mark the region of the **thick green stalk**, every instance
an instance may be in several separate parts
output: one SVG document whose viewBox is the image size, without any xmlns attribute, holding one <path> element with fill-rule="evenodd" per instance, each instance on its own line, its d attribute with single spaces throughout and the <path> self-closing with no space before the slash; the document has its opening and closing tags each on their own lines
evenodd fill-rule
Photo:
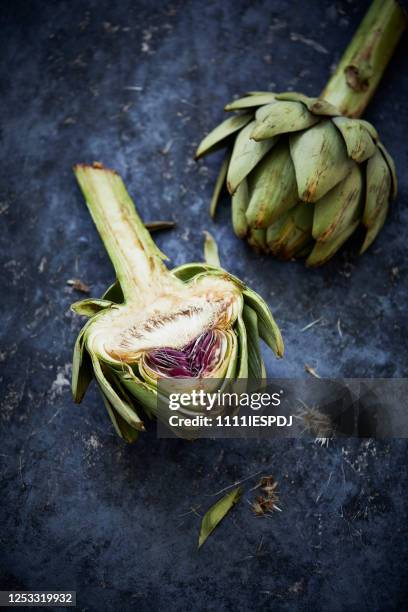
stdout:
<svg viewBox="0 0 408 612">
<path fill-rule="evenodd" d="M 374 0 L 371 6 L 342 57 L 335 71 L 320 96 L 335 106 L 345 115 L 351 117 L 360 117 L 371 99 L 398 42 L 407 25 L 406 15 L 396 0 Z"/>
<path fill-rule="evenodd" d="M 156 246 L 139 216 L 120 176 L 115 172 L 106 168 L 99 164 L 89 165 L 78 164 L 73 169 L 87 203 L 89 210 L 114 267 L 126 301 L 141 304 L 148 302 L 150 296 L 157 294 L 157 289 L 165 283 L 172 283 L 172 278 L 162 260 L 166 258 Z"/>
</svg>

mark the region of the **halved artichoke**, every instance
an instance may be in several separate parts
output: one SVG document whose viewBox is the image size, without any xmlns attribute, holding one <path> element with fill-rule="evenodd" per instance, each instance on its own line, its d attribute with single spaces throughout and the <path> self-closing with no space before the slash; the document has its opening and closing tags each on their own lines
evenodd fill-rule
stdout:
<svg viewBox="0 0 408 612">
<path fill-rule="evenodd" d="M 280 332 L 267 305 L 261 297 L 219 266 L 202 263 L 185 264 L 169 271 L 162 261 L 166 258 L 156 246 L 137 213 L 120 176 L 99 164 L 75 166 L 74 170 L 91 214 L 115 268 L 117 280 L 100 299 L 86 299 L 71 305 L 74 312 L 91 318 L 80 331 L 74 350 L 72 389 L 75 402 L 81 401 L 91 380 L 95 377 L 106 407 L 118 434 L 128 441 L 133 441 L 144 427 L 144 414 L 166 420 L 167 414 L 161 413 L 163 404 L 158 402 L 158 379 L 190 379 L 194 388 L 207 381 L 206 389 L 222 388 L 223 384 L 237 379 L 264 378 L 265 372 L 258 341 L 263 339 L 279 358 L 283 355 L 283 344 Z M 215 247 L 207 237 L 207 254 L 217 263 Z M 185 410 L 191 414 L 190 406 Z"/>
</svg>

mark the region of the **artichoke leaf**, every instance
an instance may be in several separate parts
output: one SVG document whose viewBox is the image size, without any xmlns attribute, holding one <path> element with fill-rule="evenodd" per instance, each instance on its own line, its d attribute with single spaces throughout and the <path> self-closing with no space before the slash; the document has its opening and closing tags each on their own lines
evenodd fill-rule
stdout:
<svg viewBox="0 0 408 612">
<path fill-rule="evenodd" d="M 290 154 L 288 143 L 284 141 L 277 144 L 254 169 L 249 178 L 251 196 L 249 202 L 246 216 L 249 226 L 256 228 L 266 228 L 298 202 L 298 198 L 296 178 L 294 167 Z"/>
<path fill-rule="evenodd" d="M 346 228 L 342 233 L 338 235 L 332 240 L 325 242 L 316 242 L 314 247 L 306 261 L 306 265 L 309 267 L 316 267 L 321 265 L 330 259 L 341 247 L 358 227 L 360 221 L 356 221 Z"/>
<path fill-rule="evenodd" d="M 238 363 L 237 379 L 248 379 L 248 367 L 249 363 L 248 356 L 248 349 L 247 332 L 244 320 L 242 315 L 239 315 L 237 321 L 237 332 L 239 340 Z"/>
<path fill-rule="evenodd" d="M 256 293 L 248 288 L 243 291 L 244 299 L 244 305 L 250 306 L 255 312 L 258 318 L 258 327 L 259 335 L 262 339 L 274 352 L 277 357 L 282 357 L 284 353 L 284 346 L 281 334 L 279 329 L 266 302 Z"/>
<path fill-rule="evenodd" d="M 272 108 L 275 106 L 276 102 L 275 102 L 261 106 L 256 110 L 255 115 L 255 120 L 258 124 L 258 122 L 263 122 L 268 116 L 271 112 Z"/>
<path fill-rule="evenodd" d="M 333 122 L 341 133 L 344 139 L 349 157 L 359 163 L 361 163 L 371 157 L 376 152 L 376 146 L 370 134 L 361 120 L 344 117 L 333 117 Z"/>
<path fill-rule="evenodd" d="M 322 120 L 321 122 L 303 132 L 290 136 L 290 150 L 295 169 L 299 198 L 307 202 L 316 202 L 346 176 L 350 169 L 346 146 L 340 133 L 330 120 Z"/>
<path fill-rule="evenodd" d="M 169 427 L 169 418 L 168 397 L 158 391 L 157 386 L 157 380 L 155 383 L 156 387 L 141 381 L 135 377 L 124 376 L 122 382 L 128 391 L 137 401 L 150 418 L 157 418 L 167 427 Z M 193 411 L 183 408 L 182 412 L 186 416 L 196 417 L 197 411 Z M 182 437 L 191 439 L 195 436 L 187 436 L 178 428 L 173 430 L 176 435 L 180 435 L 182 432 Z"/>
<path fill-rule="evenodd" d="M 124 297 L 122 289 L 118 280 L 117 280 L 112 284 L 108 288 L 102 296 L 103 300 L 110 301 L 114 303 L 119 304 L 124 302 Z"/>
<path fill-rule="evenodd" d="M 246 288 L 246 285 L 237 277 L 228 272 L 222 268 L 203 263 L 192 263 L 188 264 L 184 264 L 172 270 L 172 274 L 181 280 L 186 281 L 198 279 L 202 276 L 213 275 L 219 276 L 231 281 L 241 289 Z"/>
<path fill-rule="evenodd" d="M 116 411 L 105 395 L 101 393 L 103 401 L 107 410 L 109 416 L 116 432 L 122 439 L 129 443 L 133 443 L 139 436 L 139 432 L 128 424 Z"/>
<path fill-rule="evenodd" d="M 130 426 L 141 431 L 144 431 L 144 426 L 142 421 L 133 408 L 125 400 L 120 397 L 106 377 L 98 357 L 94 354 L 90 354 L 96 379 L 102 392 L 120 415 Z"/>
<path fill-rule="evenodd" d="M 305 105 L 310 112 L 316 115 L 333 117 L 341 115 L 340 111 L 334 106 L 332 104 L 321 98 L 309 97 L 301 93 L 293 92 L 288 92 L 280 94 L 276 94 L 276 100 L 299 102 Z"/>
<path fill-rule="evenodd" d="M 202 520 L 201 525 L 198 544 L 198 548 L 200 548 L 221 521 L 237 502 L 240 498 L 242 493 L 242 487 L 237 487 L 229 492 L 214 504 L 205 514 Z"/>
<path fill-rule="evenodd" d="M 275 94 L 268 92 L 258 92 L 242 97 L 231 102 L 227 104 L 224 108 L 225 111 L 230 111 L 243 110 L 267 104 L 273 103 L 275 100 Z"/>
<path fill-rule="evenodd" d="M 248 378 L 252 380 L 259 380 L 263 378 L 262 369 L 263 362 L 262 361 L 259 343 L 258 320 L 256 312 L 249 306 L 245 303 L 243 310 L 243 320 L 246 328 L 248 351 Z"/>
<path fill-rule="evenodd" d="M 259 91 L 251 91 L 245 92 L 244 96 L 246 97 L 249 96 L 253 96 L 261 94 L 268 94 L 268 95 L 272 92 L 266 91 L 261 91 L 257 90 Z"/>
<path fill-rule="evenodd" d="M 244 114 L 239 114 L 228 118 L 211 131 L 201 142 L 198 147 L 195 156 L 196 160 L 205 155 L 225 145 L 225 140 L 230 136 L 245 126 L 252 118 L 252 113 L 246 113 Z"/>
<path fill-rule="evenodd" d="M 366 189 L 366 199 L 363 217 L 363 223 L 368 228 L 374 224 L 379 211 L 383 209 L 385 205 L 389 200 L 391 188 L 391 179 L 389 167 L 384 157 L 379 149 L 378 149 L 373 157 L 368 160 L 366 172 L 366 178 L 367 182 Z"/>
<path fill-rule="evenodd" d="M 266 237 L 268 247 L 273 253 L 277 245 L 281 241 L 284 234 L 284 230 L 287 223 L 290 218 L 290 211 L 285 212 L 267 228 L 267 233 Z"/>
<path fill-rule="evenodd" d="M 215 267 L 219 267 L 221 266 L 217 244 L 212 235 L 207 231 L 204 232 L 205 237 L 204 248 L 204 258 L 206 263 Z"/>
<path fill-rule="evenodd" d="M 379 137 L 378 133 L 376 129 L 372 124 L 367 121 L 363 119 L 359 119 L 360 123 L 364 126 L 370 135 L 376 143 L 379 139 Z"/>
<path fill-rule="evenodd" d="M 231 198 L 231 210 L 232 224 L 234 232 L 239 238 L 243 238 L 246 236 L 248 229 L 248 225 L 246 217 L 246 211 L 248 206 L 249 196 L 247 179 L 243 179 Z"/>
<path fill-rule="evenodd" d="M 352 223 L 360 218 L 363 190 L 363 180 L 361 171 L 359 167 L 356 163 L 350 161 L 350 172 L 346 177 L 316 203 L 313 221 L 313 237 L 320 242 L 330 241 L 340 234 Z"/>
<path fill-rule="evenodd" d="M 219 172 L 214 188 L 212 198 L 210 204 L 210 214 L 211 218 L 214 218 L 222 190 L 223 186 L 224 186 L 231 154 L 228 152 L 224 159 Z"/>
<path fill-rule="evenodd" d="M 294 255 L 295 258 L 307 258 L 308 256 L 311 252 L 315 243 L 313 240 L 309 240 L 305 245 L 299 248 Z"/>
<path fill-rule="evenodd" d="M 85 346 L 85 340 L 84 336 L 90 322 L 88 322 L 82 329 L 78 335 L 74 348 L 72 372 L 72 381 L 71 385 L 73 398 L 76 403 L 80 403 L 82 400 L 93 377 L 92 361 Z"/>
<path fill-rule="evenodd" d="M 256 113 L 256 123 L 251 136 L 254 140 L 259 141 L 284 133 L 299 131 L 310 127 L 319 121 L 318 117 L 309 112 L 305 106 L 299 102 L 282 101 L 278 101 L 273 104 L 260 107 Z"/>
<path fill-rule="evenodd" d="M 88 351 L 86 345 L 86 334 L 95 321 L 104 314 L 104 309 L 91 317 L 81 329 L 77 337 L 74 348 L 71 384 L 73 398 L 76 403 L 80 403 L 83 398 L 90 383 L 94 375 L 92 356 Z"/>
<path fill-rule="evenodd" d="M 256 142 L 250 138 L 255 122 L 253 121 L 240 131 L 235 141 L 233 150 L 227 174 L 227 187 L 230 193 L 234 193 L 242 181 L 268 152 L 273 147 L 277 140 L 277 138 L 270 139 L 266 141 Z"/>
<path fill-rule="evenodd" d="M 373 243 L 379 232 L 382 228 L 385 222 L 387 216 L 389 205 L 388 201 L 383 201 L 381 209 L 378 212 L 372 224 L 368 227 L 364 241 L 362 246 L 360 250 L 360 254 L 363 254 L 369 247 Z"/>
<path fill-rule="evenodd" d="M 392 192 L 391 194 L 393 200 L 397 197 L 398 189 L 398 182 L 395 164 L 393 159 L 384 146 L 381 142 L 378 142 L 378 146 L 388 165 L 390 171 L 392 182 Z"/>
<path fill-rule="evenodd" d="M 171 272 L 172 274 L 181 280 L 185 282 L 193 279 L 196 275 L 212 271 L 216 268 L 205 263 L 193 263 L 183 264 L 175 268 Z"/>
<path fill-rule="evenodd" d="M 114 302 L 109 300 L 89 298 L 73 303 L 70 308 L 74 312 L 79 315 L 84 316 L 91 317 L 101 311 L 114 306 Z"/>
<path fill-rule="evenodd" d="M 217 371 L 214 371 L 214 378 L 226 378 L 220 388 L 220 391 L 223 392 L 227 386 L 231 383 L 236 374 L 237 370 L 238 362 L 238 341 L 236 333 L 233 331 L 230 333 L 228 333 L 229 347 L 229 351 L 228 356 L 226 360 L 227 368 L 224 367 L 225 373 L 223 377 L 222 369 L 217 374 Z"/>
<path fill-rule="evenodd" d="M 264 229 L 249 228 L 247 239 L 248 244 L 257 251 L 261 253 L 266 252 L 267 250 L 266 234 L 266 230 Z"/>
<path fill-rule="evenodd" d="M 283 259 L 292 259 L 303 247 L 307 245 L 311 238 L 311 234 L 314 209 L 313 205 L 301 202 L 289 212 L 285 222 L 281 225 L 279 230 L 273 237 L 270 233 L 268 237 L 268 245 L 272 253 Z"/>
<path fill-rule="evenodd" d="M 246 285 L 239 279 L 222 268 L 220 267 L 211 266 L 211 268 L 204 273 L 200 273 L 196 274 L 194 278 L 189 281 L 194 283 L 198 282 L 203 278 L 210 276 L 214 276 L 219 277 L 225 280 L 227 280 L 233 283 L 241 290 L 246 288 Z M 237 298 L 240 299 L 242 302 L 242 298 Z"/>
<path fill-rule="evenodd" d="M 149 417 L 157 416 L 158 404 L 158 395 L 157 386 L 153 387 L 152 383 L 148 384 L 147 382 L 139 380 L 136 376 L 127 374 L 126 374 L 121 377 L 121 382 L 128 392 L 142 407 Z M 161 396 L 164 402 L 167 399 Z M 157 385 L 155 380 L 155 385 Z"/>
</svg>

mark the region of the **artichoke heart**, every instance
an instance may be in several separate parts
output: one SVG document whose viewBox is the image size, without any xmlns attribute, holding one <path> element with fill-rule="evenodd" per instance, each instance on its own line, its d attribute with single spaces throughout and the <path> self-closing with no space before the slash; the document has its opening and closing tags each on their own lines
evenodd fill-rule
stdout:
<svg viewBox="0 0 408 612">
<path fill-rule="evenodd" d="M 187 284 L 180 282 L 172 292 L 154 297 L 152 302 L 141 310 L 131 303 L 109 309 L 100 316 L 88 330 L 86 343 L 88 350 L 94 352 L 107 361 L 140 365 L 150 353 L 166 349 L 180 351 L 199 337 L 216 330 L 220 339 L 214 346 L 214 352 L 222 342 L 221 337 L 234 323 L 242 310 L 242 298 L 238 289 L 231 281 L 215 277 L 203 277 L 196 282 L 192 281 Z M 205 369 L 201 374 L 206 375 Z"/>
</svg>

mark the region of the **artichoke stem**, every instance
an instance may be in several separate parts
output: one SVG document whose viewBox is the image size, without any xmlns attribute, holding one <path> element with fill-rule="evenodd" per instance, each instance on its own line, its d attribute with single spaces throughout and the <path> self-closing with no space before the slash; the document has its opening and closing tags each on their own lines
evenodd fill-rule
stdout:
<svg viewBox="0 0 408 612">
<path fill-rule="evenodd" d="M 164 286 L 179 282 L 170 275 L 162 260 L 166 258 L 156 246 L 139 216 L 120 176 L 115 172 L 104 167 L 99 162 L 92 165 L 79 164 L 74 167 L 74 172 L 84 196 L 91 215 L 115 269 L 116 275 L 122 289 L 126 303 L 134 303 L 142 306 Z"/>
<path fill-rule="evenodd" d="M 407 18 L 397 0 L 374 0 L 341 59 L 335 71 L 320 96 L 334 105 L 346 116 L 356 118 L 361 116 L 373 95 L 378 84 L 398 42 L 407 25 Z"/>
</svg>

